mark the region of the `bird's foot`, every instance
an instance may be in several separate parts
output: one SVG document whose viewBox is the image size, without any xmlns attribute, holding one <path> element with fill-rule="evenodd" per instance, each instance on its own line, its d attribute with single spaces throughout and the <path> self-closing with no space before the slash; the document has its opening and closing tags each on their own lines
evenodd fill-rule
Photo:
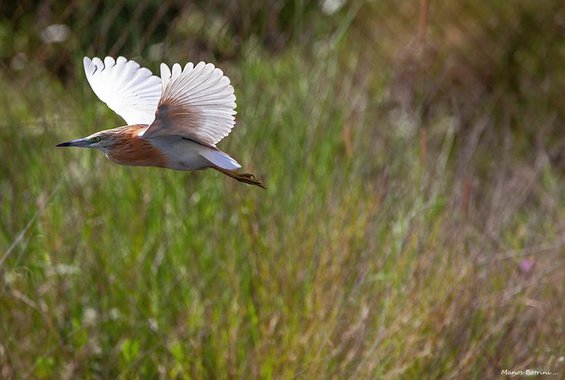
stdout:
<svg viewBox="0 0 565 380">
<path fill-rule="evenodd" d="M 249 173 L 238 173 L 233 177 L 238 181 L 252 185 L 258 186 L 262 188 L 267 189 L 266 188 L 262 182 L 256 179 L 256 178 L 253 174 Z"/>
</svg>

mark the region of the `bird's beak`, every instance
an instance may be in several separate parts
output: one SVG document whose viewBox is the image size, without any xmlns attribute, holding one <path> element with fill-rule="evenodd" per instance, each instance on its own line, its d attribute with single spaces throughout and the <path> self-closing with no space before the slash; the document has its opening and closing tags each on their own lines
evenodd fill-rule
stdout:
<svg viewBox="0 0 565 380">
<path fill-rule="evenodd" d="M 87 147 L 90 145 L 87 139 L 85 138 L 79 138 L 81 139 L 77 139 L 70 141 L 61 143 L 55 146 L 58 147 Z"/>
</svg>

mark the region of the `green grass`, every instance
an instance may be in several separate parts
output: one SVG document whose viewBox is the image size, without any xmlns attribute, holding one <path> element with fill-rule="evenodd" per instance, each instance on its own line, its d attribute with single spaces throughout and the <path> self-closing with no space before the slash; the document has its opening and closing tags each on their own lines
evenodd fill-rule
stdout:
<svg viewBox="0 0 565 380">
<path fill-rule="evenodd" d="M 223 68 L 235 84 L 238 101 L 237 128 L 220 146 L 267 183 L 267 191 L 245 186 L 211 171 L 189 173 L 150 168 L 131 168 L 114 165 L 97 151 L 55 149 L 54 144 L 119 125 L 122 121 L 97 100 L 84 79 L 66 88 L 40 71 L 32 81 L 1 75 L 0 144 L 0 337 L 0 373 L 3 378 L 388 378 L 493 378 L 503 369 L 537 368 L 564 373 L 564 336 L 563 235 L 565 224 L 564 178 L 547 162 L 535 163 L 514 155 L 508 164 L 496 150 L 485 156 L 471 186 L 469 211 L 462 207 L 464 182 L 457 165 L 455 115 L 439 114 L 428 129 L 427 155 L 422 154 L 418 126 L 405 117 L 383 117 L 382 103 L 387 87 L 355 49 L 320 47 L 309 53 L 292 48 L 276 56 L 265 55 L 251 42 L 240 62 Z M 526 256 L 537 261 L 533 273 L 520 273 L 517 263 Z M 359 73 L 369 75 L 370 80 L 359 84 Z"/>
</svg>

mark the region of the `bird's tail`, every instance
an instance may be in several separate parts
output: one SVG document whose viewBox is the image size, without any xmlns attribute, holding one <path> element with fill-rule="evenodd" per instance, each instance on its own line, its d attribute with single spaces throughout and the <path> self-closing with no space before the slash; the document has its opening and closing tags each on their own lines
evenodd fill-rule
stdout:
<svg viewBox="0 0 565 380">
<path fill-rule="evenodd" d="M 240 173 L 236 171 L 224 169 L 216 166 L 215 165 L 214 169 L 230 177 L 235 179 L 240 182 L 247 183 L 245 184 L 254 185 L 266 189 L 266 188 L 262 181 L 257 180 L 253 174 L 249 173 Z"/>
</svg>

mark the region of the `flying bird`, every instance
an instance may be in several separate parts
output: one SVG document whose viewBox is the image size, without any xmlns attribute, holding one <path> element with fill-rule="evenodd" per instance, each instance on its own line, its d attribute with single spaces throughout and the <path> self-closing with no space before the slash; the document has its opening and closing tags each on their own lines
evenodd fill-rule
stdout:
<svg viewBox="0 0 565 380">
<path fill-rule="evenodd" d="M 58 144 L 57 147 L 99 148 L 111 161 L 122 165 L 159 167 L 185 171 L 211 168 L 239 181 L 264 188 L 263 183 L 252 174 L 238 172 L 242 165 L 215 145 L 230 133 L 235 124 L 236 105 L 234 91 L 229 79 L 220 69 L 209 63 L 187 64 L 183 68 L 177 63 L 170 68 L 162 63 L 160 67 L 161 78 L 156 76 L 148 69 L 140 66 L 137 62 L 121 57 L 116 59 L 109 57 L 102 59 L 85 57 L 83 61 L 87 79 L 95 94 L 115 112 L 125 120 L 126 126 L 100 131 L 86 137 Z"/>
</svg>

